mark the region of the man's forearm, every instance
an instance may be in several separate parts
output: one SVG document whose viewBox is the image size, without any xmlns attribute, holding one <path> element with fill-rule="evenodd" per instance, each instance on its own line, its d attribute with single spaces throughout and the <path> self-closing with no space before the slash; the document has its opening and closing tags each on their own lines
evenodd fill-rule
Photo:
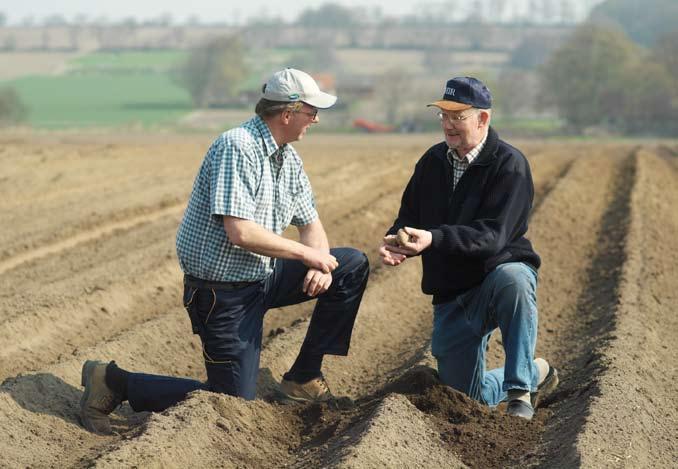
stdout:
<svg viewBox="0 0 678 469">
<path fill-rule="evenodd" d="M 236 223 L 224 221 L 224 227 L 231 241 L 238 246 L 251 252 L 269 257 L 277 258 L 294 259 L 300 260 L 304 258 L 304 252 L 306 248 L 302 243 L 287 239 L 272 232 L 264 228 L 255 222 L 248 220 L 238 220 Z"/>
<path fill-rule="evenodd" d="M 318 219 L 310 224 L 298 227 L 301 244 L 321 250 L 325 252 L 329 252 L 329 242 L 323 226 L 319 219 Z"/>
</svg>

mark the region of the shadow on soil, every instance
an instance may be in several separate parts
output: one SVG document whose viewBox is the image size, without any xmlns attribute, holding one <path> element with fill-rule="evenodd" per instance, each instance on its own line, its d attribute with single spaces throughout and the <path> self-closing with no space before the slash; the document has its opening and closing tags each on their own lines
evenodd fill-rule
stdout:
<svg viewBox="0 0 678 469">
<path fill-rule="evenodd" d="M 20 407 L 32 413 L 50 415 L 61 419 L 70 424 L 80 426 L 79 415 L 79 404 L 83 391 L 67 383 L 58 377 L 48 373 L 37 373 L 8 378 L 0 386 L 0 393 L 8 394 Z M 134 413 L 128 405 L 122 405 L 111 416 L 111 423 L 115 431 L 120 432 L 128 430 L 138 426 L 148 418 L 149 413 Z"/>
</svg>

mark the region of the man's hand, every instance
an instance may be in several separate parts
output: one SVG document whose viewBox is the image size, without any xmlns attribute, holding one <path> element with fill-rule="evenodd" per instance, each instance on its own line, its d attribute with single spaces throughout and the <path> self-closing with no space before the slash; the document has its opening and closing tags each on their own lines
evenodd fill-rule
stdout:
<svg viewBox="0 0 678 469">
<path fill-rule="evenodd" d="M 383 243 L 379 248 L 379 253 L 381 257 L 383 264 L 390 266 L 396 266 L 402 263 L 407 259 L 407 255 L 400 254 L 393 252 L 387 248 L 391 247 L 395 243 L 396 235 L 387 235 L 384 239 Z"/>
<path fill-rule="evenodd" d="M 412 256 L 417 255 L 429 247 L 430 247 L 432 240 L 432 233 L 426 230 L 421 230 L 409 227 L 404 227 L 403 229 L 409 236 L 409 240 L 405 242 L 400 241 L 397 246 L 389 245 L 385 237 L 385 242 L 384 249 L 391 253 L 391 257 L 396 254 L 407 256 Z"/>
<path fill-rule="evenodd" d="M 302 260 L 303 264 L 312 269 L 315 269 L 327 274 L 333 271 L 338 266 L 338 262 L 335 257 L 328 252 L 313 248 L 307 247 Z"/>
<path fill-rule="evenodd" d="M 332 273 L 323 273 L 323 272 L 313 268 L 308 270 L 308 271 L 304 279 L 303 286 L 303 292 L 309 296 L 314 297 L 327 291 L 332 283 Z"/>
</svg>

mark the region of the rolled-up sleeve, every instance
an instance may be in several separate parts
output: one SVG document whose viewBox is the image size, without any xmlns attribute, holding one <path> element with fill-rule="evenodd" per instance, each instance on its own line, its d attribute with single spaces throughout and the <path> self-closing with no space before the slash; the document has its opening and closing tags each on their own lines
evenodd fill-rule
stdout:
<svg viewBox="0 0 678 469">
<path fill-rule="evenodd" d="M 253 162 L 251 158 L 253 153 L 243 148 L 244 144 L 237 141 L 226 140 L 222 138 L 214 144 L 210 150 L 211 173 L 210 182 L 210 209 L 212 215 L 226 215 L 251 220 L 255 219 L 257 181 Z"/>
</svg>

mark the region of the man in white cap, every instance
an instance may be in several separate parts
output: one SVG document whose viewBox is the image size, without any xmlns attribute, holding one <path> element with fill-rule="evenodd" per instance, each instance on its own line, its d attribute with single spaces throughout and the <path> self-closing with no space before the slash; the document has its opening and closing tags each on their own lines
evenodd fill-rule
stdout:
<svg viewBox="0 0 678 469">
<path fill-rule="evenodd" d="M 86 387 L 81 402 L 81 421 L 86 428 L 96 433 L 111 433 L 109 415 L 122 401 L 127 400 L 135 411 L 161 411 L 184 399 L 187 393 L 200 389 L 255 399 L 264 315 L 267 310 L 318 298 L 305 339 L 295 362 L 284 376 L 280 388 L 283 398 L 290 401 L 322 401 L 332 397 L 321 370 L 324 354 L 344 355 L 348 353 L 353 326 L 369 273 L 368 257 L 353 248 L 330 248 L 324 228 L 318 217 L 310 184 L 298 154 L 289 143 L 301 139 L 311 125 L 319 121 L 318 110 L 331 107 L 337 98 L 321 91 L 311 76 L 299 70 L 285 69 L 274 74 L 263 87 L 263 96 L 255 107 L 256 116 L 243 124 L 220 135 L 209 148 L 196 178 L 187 208 L 177 234 L 177 253 L 184 276 L 184 304 L 189 315 L 194 333 L 200 335 L 208 379 L 206 383 L 188 379 L 127 372 L 112 362 L 85 361 L 82 371 L 82 385 Z M 298 228 L 299 242 L 287 239 L 281 235 L 290 223 Z"/>
<path fill-rule="evenodd" d="M 531 419 L 541 397 L 553 390 L 558 383 L 557 371 L 544 359 L 534 357 L 537 334 L 537 308 L 536 299 L 537 273 L 541 260 L 526 237 L 534 190 L 528 161 L 519 150 L 502 140 L 491 126 L 491 93 L 483 83 L 472 77 L 456 77 L 446 83 L 442 99 L 429 105 L 436 107 L 445 140 L 430 148 L 419 161 L 403 195 L 398 216 L 380 248 L 383 264 L 396 267 L 411 257 L 421 255 L 423 268 L 422 291 L 433 296 L 434 316 L 431 349 L 437 361 L 439 375 L 442 382 L 491 407 L 506 401 L 508 415 Z M 490 335 L 497 327 L 501 332 L 506 359 L 503 367 L 485 371 L 485 353 Z"/>
</svg>

